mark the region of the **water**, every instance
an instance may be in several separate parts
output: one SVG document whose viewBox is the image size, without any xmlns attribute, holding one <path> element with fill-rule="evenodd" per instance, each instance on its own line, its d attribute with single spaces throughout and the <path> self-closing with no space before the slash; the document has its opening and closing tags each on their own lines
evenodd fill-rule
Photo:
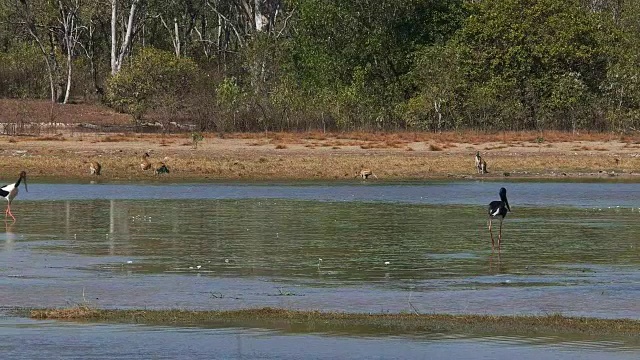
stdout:
<svg viewBox="0 0 640 360">
<path fill-rule="evenodd" d="M 640 319 L 640 254 L 637 235 L 640 231 L 640 184 L 592 183 L 507 183 L 463 182 L 395 183 L 356 182 L 352 184 L 311 184 L 80 185 L 66 184 L 32 184 L 28 193 L 21 192 L 11 209 L 19 220 L 0 233 L 0 306 L 66 306 L 86 301 L 103 308 L 159 308 L 226 309 L 268 306 L 370 313 L 419 311 L 424 313 L 539 314 L 560 312 L 565 315 Z M 19 350 L 24 337 L 50 345 L 52 353 L 65 358 L 82 355 L 71 348 L 67 354 L 58 344 L 90 326 L 92 334 L 79 349 L 91 348 L 93 342 L 150 342 L 157 345 L 157 353 L 148 352 L 142 357 L 163 358 L 162 345 L 170 338 L 191 338 L 194 347 L 207 349 L 204 343 L 240 338 L 254 347 L 249 357 L 280 358 L 353 358 L 349 349 L 371 349 L 364 357 L 380 354 L 380 358 L 415 358 L 425 351 L 451 359 L 452 348 L 459 352 L 455 358 L 477 358 L 483 356 L 538 358 L 541 350 L 551 358 L 638 358 L 639 344 L 605 345 L 585 352 L 583 341 L 534 342 L 517 339 L 346 337 L 342 336 L 286 334 L 247 329 L 184 329 L 126 326 L 62 324 L 0 317 L 0 335 Z M 504 222 L 502 254 L 492 254 L 485 213 L 486 204 L 498 198 L 497 188 L 506 185 L 512 211 Z M 121 350 L 105 349 L 88 357 L 129 356 Z M 218 358 L 241 358 L 236 347 L 228 345 Z M 285 345 L 304 343 L 303 349 L 319 348 L 318 353 L 302 354 Z M 389 341 L 399 343 L 400 354 L 384 352 Z M 265 350 L 263 342 L 275 345 Z"/>
<path fill-rule="evenodd" d="M 519 338 L 515 337 L 475 338 L 434 335 L 405 337 L 389 336 L 382 337 L 368 336 L 338 336 L 323 334 L 292 334 L 260 329 L 241 329 L 235 328 L 207 329 L 157 327 L 133 325 L 105 325 L 66 323 L 11 318 L 7 319 L 0 318 L 0 351 L 5 359 L 115 359 L 168 359 L 191 358 L 218 359 L 451 359 L 553 359 L 600 360 L 605 359 L 626 360 L 637 359 L 638 351 L 619 342 L 598 340 L 589 341 L 569 340 L 562 341 L 552 338 Z"/>
</svg>

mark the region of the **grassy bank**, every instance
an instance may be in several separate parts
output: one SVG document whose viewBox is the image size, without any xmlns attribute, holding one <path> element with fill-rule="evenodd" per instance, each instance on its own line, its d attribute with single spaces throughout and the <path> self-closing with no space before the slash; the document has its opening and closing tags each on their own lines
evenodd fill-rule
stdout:
<svg viewBox="0 0 640 360">
<path fill-rule="evenodd" d="M 578 334 L 592 336 L 605 336 L 638 338 L 640 334 L 640 321 L 625 319 L 605 319 L 574 317 L 568 317 L 560 315 L 526 316 L 457 315 L 437 314 L 362 314 L 290 310 L 269 308 L 223 311 L 149 310 L 105 310 L 82 306 L 58 309 L 34 309 L 29 311 L 29 316 L 35 319 L 82 321 L 89 322 L 125 323 L 155 325 L 178 326 L 223 327 L 249 327 L 274 329 L 298 332 L 325 332 L 387 334 L 447 333 L 460 334 L 493 335 L 508 334 L 513 336 L 542 335 L 563 335 Z"/>
<path fill-rule="evenodd" d="M 340 134 L 301 133 L 297 134 L 229 134 L 221 138 L 216 134 L 207 134 L 196 148 L 186 134 L 171 135 L 66 133 L 59 136 L 17 137 L 0 137 L 0 172 L 4 177 L 13 178 L 22 170 L 26 170 L 31 180 L 108 181 L 162 181 L 269 180 L 354 180 L 354 175 L 364 168 L 369 168 L 382 180 L 410 180 L 456 178 L 592 178 L 640 180 L 640 158 L 636 155 L 640 147 L 631 139 L 612 139 L 590 136 L 580 140 L 570 140 L 556 134 L 544 143 L 536 143 L 531 133 L 495 134 L 482 137 L 477 134 L 368 134 L 364 133 Z M 154 176 L 153 172 L 140 170 L 141 155 L 150 152 L 152 162 L 164 161 L 172 172 L 161 176 Z M 489 174 L 480 175 L 475 172 L 473 155 L 479 150 L 488 164 Z M 92 160 L 102 163 L 102 175 L 92 177 L 89 173 L 89 164 Z"/>
</svg>

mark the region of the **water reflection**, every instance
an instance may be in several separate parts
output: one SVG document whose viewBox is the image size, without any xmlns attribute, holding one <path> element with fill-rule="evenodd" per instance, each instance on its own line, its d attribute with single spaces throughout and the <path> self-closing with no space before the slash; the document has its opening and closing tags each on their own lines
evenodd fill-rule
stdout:
<svg viewBox="0 0 640 360">
<path fill-rule="evenodd" d="M 206 329 L 160 327 L 121 325 L 99 325 L 35 321 L 30 320 L 0 317 L 0 331 L 3 335 L 3 341 L 0 346 L 4 358 L 11 359 L 65 358 L 92 359 L 135 358 L 165 359 L 188 358 L 227 359 L 366 359 L 378 358 L 391 359 L 419 359 L 428 354 L 428 359 L 509 359 L 532 360 L 539 359 L 614 360 L 638 359 L 638 347 L 629 347 L 619 341 L 609 341 L 605 339 L 561 339 L 550 337 L 521 338 L 510 336 L 483 338 L 471 338 L 430 333 L 413 336 L 350 336 L 290 333 L 266 330 L 230 328 Z M 106 344 L 118 344 L 118 346 L 103 346 Z"/>
<path fill-rule="evenodd" d="M 48 286 L 78 295 L 80 282 L 107 306 L 209 306 L 238 307 L 265 305 L 357 311 L 409 311 L 407 296 L 420 312 L 566 312 L 586 315 L 636 317 L 640 312 L 636 301 L 640 284 L 637 213 L 628 208 L 541 207 L 520 205 L 504 222 L 502 252 L 492 254 L 484 206 L 402 202 L 391 196 L 388 202 L 245 198 L 162 199 L 128 200 L 115 199 L 20 201 L 20 220 L 6 229 L 0 259 L 4 271 L 0 277 L 0 289 L 17 305 L 57 300 Z M 27 283 L 16 280 L 29 276 L 34 281 Z M 401 199 L 406 189 L 396 186 Z M 301 189 L 292 186 L 292 198 Z M 487 310 L 487 302 L 497 305 Z M 328 194 L 335 189 L 324 187 Z"/>
<path fill-rule="evenodd" d="M 321 277 L 352 281 L 371 281 L 390 279 L 410 281 L 457 276 L 472 276 L 492 274 L 528 274 L 532 267 L 546 272 L 555 271 L 553 265 L 582 263 L 589 264 L 632 265 L 638 263 L 639 254 L 634 235 L 640 230 L 633 213 L 594 212 L 583 209 L 543 209 L 522 207 L 504 223 L 503 252 L 491 254 L 483 208 L 464 206 L 440 206 L 374 203 L 338 203 L 284 200 L 95 200 L 91 201 L 64 201 L 26 202 L 22 204 L 23 221 L 6 226 L 7 246 L 15 237 L 14 231 L 19 231 L 32 240 L 42 240 L 42 233 L 61 241 L 46 244 L 47 250 L 92 256 L 113 255 L 145 258 L 148 272 L 174 271 L 199 265 L 201 270 L 234 276 L 257 275 L 292 277 Z"/>
<path fill-rule="evenodd" d="M 13 250 L 15 245 L 16 235 L 13 231 L 14 223 L 10 222 L 5 222 L 5 240 L 4 244 L 3 251 L 9 252 Z"/>
</svg>

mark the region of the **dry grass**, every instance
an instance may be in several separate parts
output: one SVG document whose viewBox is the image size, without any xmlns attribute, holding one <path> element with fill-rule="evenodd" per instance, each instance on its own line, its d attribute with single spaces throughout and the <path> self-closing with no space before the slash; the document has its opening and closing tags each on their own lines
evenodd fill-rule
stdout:
<svg viewBox="0 0 640 360">
<path fill-rule="evenodd" d="M 98 139 L 98 141 L 103 142 L 122 142 L 131 141 L 134 139 L 130 136 L 124 135 L 108 135 L 110 136 L 105 136 Z"/>
<path fill-rule="evenodd" d="M 67 308 L 39 310 L 34 310 L 30 312 L 30 317 L 38 319 L 56 319 L 61 320 L 88 319 L 96 317 L 100 312 L 96 309 L 87 305 L 79 305 L 73 307 Z"/>
<path fill-rule="evenodd" d="M 352 171 L 375 159 L 376 174 L 383 180 L 394 180 L 463 177 L 479 177 L 474 171 L 473 151 L 463 147 L 451 152 L 444 152 L 438 144 L 417 150 L 406 147 L 398 149 L 371 149 L 323 147 L 317 148 L 281 144 L 265 147 L 253 147 L 248 143 L 239 148 L 228 147 L 219 143 L 223 140 L 215 139 L 219 147 L 209 148 L 204 143 L 196 149 L 165 140 L 166 146 L 161 146 L 158 142 L 150 141 L 108 143 L 70 140 L 66 141 L 21 141 L 15 144 L 6 142 L 1 156 L 0 173 L 13 174 L 25 169 L 32 179 L 50 180 L 137 181 L 185 181 L 253 179 L 270 180 L 351 179 Z M 482 154 L 492 172 L 482 178 L 496 178 L 507 172 L 514 177 L 549 177 L 561 172 L 567 173 L 571 177 L 599 177 L 600 171 L 621 173 L 628 178 L 634 178 L 630 173 L 640 168 L 640 157 L 599 151 L 584 156 L 574 148 L 571 152 L 540 152 L 536 150 L 528 153 L 490 151 Z M 139 167 L 140 155 L 149 149 L 156 149 L 151 152 L 151 162 L 161 161 L 165 156 L 169 157 L 167 164 L 172 172 L 163 178 L 155 177 L 149 172 L 142 172 Z M 88 167 L 85 163 L 88 159 L 101 161 L 103 172 L 101 177 L 90 177 Z M 611 157 L 615 154 L 622 160 L 617 166 Z"/>
<path fill-rule="evenodd" d="M 206 133 L 202 142 L 194 149 L 186 134 L 94 133 L 84 132 L 80 134 L 68 131 L 59 136 L 28 136 L 0 137 L 1 149 L 0 173 L 16 174 L 25 169 L 33 180 L 136 181 L 281 180 L 351 180 L 353 171 L 365 164 L 375 164 L 376 174 L 383 180 L 427 179 L 436 178 L 476 178 L 472 154 L 481 150 L 491 172 L 481 178 L 500 178 L 507 172 L 513 177 L 555 177 L 559 173 L 568 173 L 567 178 L 602 177 L 601 173 L 615 171 L 615 175 L 636 181 L 633 172 L 640 168 L 640 158 L 635 156 L 640 137 L 598 133 L 526 132 L 506 132 L 486 133 L 470 131 L 436 133 L 414 132 L 292 132 L 227 133 L 222 137 L 214 133 Z M 140 154 L 152 150 L 152 162 L 157 162 L 168 156 L 167 166 L 172 170 L 167 176 L 155 177 L 149 172 L 139 171 Z M 91 178 L 86 163 L 88 159 L 97 160 L 103 165 L 103 176 Z M 612 155 L 622 158 L 619 165 L 613 164 Z M 79 108 L 74 105 L 69 107 L 71 113 Z M 261 158 L 270 159 L 266 163 Z"/>
<path fill-rule="evenodd" d="M 540 138 L 543 143 L 569 142 L 582 141 L 602 141 L 606 142 L 615 140 L 625 143 L 640 143 L 640 134 L 624 135 L 611 133 L 589 132 L 574 133 L 557 131 L 546 131 L 542 132 L 530 131 L 509 131 L 488 133 L 470 130 L 435 133 L 427 132 L 335 132 L 323 133 L 315 131 L 300 133 L 231 133 L 226 135 L 227 138 L 244 139 L 253 139 L 264 138 L 293 143 L 300 143 L 301 139 L 312 140 L 325 140 L 329 139 L 354 140 L 379 144 L 383 143 L 392 144 L 398 143 L 427 142 L 431 141 L 439 143 L 468 143 L 477 145 L 490 142 L 513 143 L 537 143 Z"/>
<path fill-rule="evenodd" d="M 53 136 L 39 136 L 33 139 L 33 140 L 38 141 L 63 141 L 67 140 L 65 137 L 60 134 L 59 135 Z"/>
<path fill-rule="evenodd" d="M 640 331 L 640 321 L 628 319 L 604 319 L 577 317 L 568 317 L 557 314 L 540 316 L 511 316 L 424 314 L 403 313 L 399 314 L 371 314 L 307 311 L 267 308 L 224 311 L 147 310 L 110 310 L 94 309 L 84 306 L 65 309 L 36 309 L 30 311 L 30 317 L 37 319 L 53 319 L 121 323 L 137 323 L 155 325 L 216 327 L 223 326 L 256 327 L 294 330 L 300 332 L 390 333 L 395 334 L 428 333 L 502 334 L 519 335 L 542 334 L 566 335 L 575 334 L 594 336 L 613 336 L 636 337 Z"/>
</svg>

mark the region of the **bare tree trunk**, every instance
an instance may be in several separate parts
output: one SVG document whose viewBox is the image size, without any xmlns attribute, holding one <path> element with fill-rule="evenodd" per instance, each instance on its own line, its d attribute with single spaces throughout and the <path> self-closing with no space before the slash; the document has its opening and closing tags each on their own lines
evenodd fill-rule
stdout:
<svg viewBox="0 0 640 360">
<path fill-rule="evenodd" d="M 111 28 L 111 71 L 113 75 L 119 72 L 125 57 L 129 54 L 131 44 L 134 24 L 134 20 L 136 15 L 136 11 L 139 0 L 133 0 L 131 4 L 128 21 L 126 27 L 126 32 L 122 41 L 119 52 L 117 48 L 116 27 L 117 23 L 117 0 L 111 0 L 112 9 Z"/>
<path fill-rule="evenodd" d="M 112 13 L 111 14 L 111 72 L 113 76 L 118 72 L 119 68 L 117 65 L 116 49 L 117 47 L 116 35 L 117 13 L 117 0 L 111 0 Z"/>
<path fill-rule="evenodd" d="M 67 73 L 66 88 L 63 103 L 67 103 L 69 99 L 70 95 L 72 76 L 72 70 L 73 52 L 77 44 L 81 32 L 83 28 L 79 26 L 77 22 L 79 7 L 79 1 L 75 0 L 67 5 L 63 4 L 63 0 L 58 0 L 60 16 L 59 21 L 62 26 L 63 36 L 63 42 L 66 48 L 67 62 Z"/>
<path fill-rule="evenodd" d="M 174 53 L 177 59 L 181 57 L 181 41 L 179 29 L 179 25 L 177 20 L 174 16 L 173 23 L 173 29 L 169 27 L 169 26 L 162 16 L 159 16 L 160 20 L 162 24 L 168 32 L 171 39 L 174 50 Z"/>
<path fill-rule="evenodd" d="M 181 54 L 181 42 L 179 28 L 177 18 L 174 17 L 174 38 L 176 57 L 180 58 Z"/>
<path fill-rule="evenodd" d="M 261 9 L 261 6 L 264 0 L 254 0 L 254 12 L 255 28 L 256 32 L 262 32 L 265 26 L 263 17 Z"/>
</svg>

